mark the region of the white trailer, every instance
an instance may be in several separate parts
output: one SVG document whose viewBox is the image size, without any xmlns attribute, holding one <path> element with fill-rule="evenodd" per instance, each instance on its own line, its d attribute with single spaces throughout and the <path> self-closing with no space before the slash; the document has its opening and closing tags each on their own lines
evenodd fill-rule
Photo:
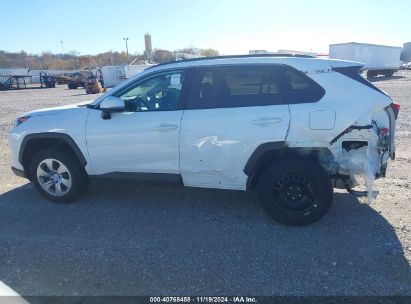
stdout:
<svg viewBox="0 0 411 304">
<path fill-rule="evenodd" d="M 390 77 L 400 68 L 401 64 L 400 58 L 401 54 L 401 47 L 390 46 L 371 44 L 351 42 L 349 43 L 331 44 L 329 47 L 329 57 L 332 59 L 338 59 L 354 61 L 363 63 L 364 65 L 363 69 L 367 71 L 367 77 L 371 77 L 380 75 L 384 75 Z"/>
<path fill-rule="evenodd" d="M 104 82 L 104 86 L 107 88 L 113 87 L 115 86 L 124 80 L 129 78 L 143 71 L 147 68 L 153 66 L 152 65 L 145 65 L 131 65 L 109 66 L 105 66 L 101 68 L 103 78 Z"/>
</svg>

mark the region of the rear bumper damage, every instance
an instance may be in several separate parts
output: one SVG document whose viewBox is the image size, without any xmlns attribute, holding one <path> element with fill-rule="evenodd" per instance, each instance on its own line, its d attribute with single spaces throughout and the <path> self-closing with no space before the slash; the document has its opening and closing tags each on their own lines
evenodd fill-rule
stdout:
<svg viewBox="0 0 411 304">
<path fill-rule="evenodd" d="M 388 159 L 395 159 L 395 145 L 394 141 L 395 133 L 395 123 L 396 115 L 389 105 L 382 112 L 386 114 L 385 121 L 381 119 L 381 112 L 378 114 L 379 120 L 372 118 L 371 124 L 355 126 L 349 127 L 331 141 L 330 144 L 333 148 L 335 165 L 332 167 L 336 168 L 330 173 L 335 188 L 345 189 L 350 193 L 362 197 L 367 196 L 370 200 L 376 197 L 378 193 L 375 189 L 375 179 L 386 177 Z M 364 184 L 367 191 L 359 191 L 352 189 L 360 184 Z"/>
</svg>

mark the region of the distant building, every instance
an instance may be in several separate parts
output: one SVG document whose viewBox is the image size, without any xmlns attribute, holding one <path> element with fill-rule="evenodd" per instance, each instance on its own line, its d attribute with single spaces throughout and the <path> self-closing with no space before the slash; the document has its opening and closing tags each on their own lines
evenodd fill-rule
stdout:
<svg viewBox="0 0 411 304">
<path fill-rule="evenodd" d="M 151 61 L 152 61 L 153 53 L 152 43 L 151 39 L 151 35 L 148 33 L 146 33 L 144 37 L 145 47 L 144 56 L 146 60 Z"/>
<path fill-rule="evenodd" d="M 182 53 L 176 53 L 175 56 L 175 60 L 178 61 L 189 59 L 204 57 L 205 56 L 202 56 L 198 53 L 199 54 Z"/>
<path fill-rule="evenodd" d="M 411 62 L 411 42 L 408 42 L 403 44 L 401 55 L 401 60 L 405 63 Z"/>
<path fill-rule="evenodd" d="M 272 54 L 274 53 L 266 50 L 249 50 L 249 55 L 264 54 Z"/>
<path fill-rule="evenodd" d="M 317 54 L 311 51 L 303 51 L 289 50 L 285 50 L 281 49 L 277 51 L 277 54 L 285 54 L 302 55 L 313 56 L 315 57 L 316 55 Z"/>
<path fill-rule="evenodd" d="M 301 55 L 316 56 L 317 54 L 310 51 L 309 52 L 305 51 L 301 51 L 289 50 L 281 49 L 275 52 L 266 50 L 249 50 L 249 54 L 251 55 L 266 54 L 286 54 Z"/>
</svg>

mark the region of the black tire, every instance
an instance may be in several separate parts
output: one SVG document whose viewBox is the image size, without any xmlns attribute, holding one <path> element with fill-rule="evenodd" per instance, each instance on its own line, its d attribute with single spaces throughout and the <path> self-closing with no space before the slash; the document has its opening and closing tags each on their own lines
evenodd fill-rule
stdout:
<svg viewBox="0 0 411 304">
<path fill-rule="evenodd" d="M 262 173 L 258 180 L 257 189 L 258 196 L 264 210 L 272 219 L 284 225 L 299 226 L 307 225 L 315 222 L 322 218 L 330 208 L 333 198 L 333 189 L 330 178 L 321 165 L 314 161 L 310 160 L 282 160 L 269 165 Z"/>
<path fill-rule="evenodd" d="M 89 184 L 89 179 L 84 169 L 78 161 L 74 157 L 60 149 L 56 148 L 49 148 L 38 152 L 33 158 L 29 167 L 30 179 L 40 194 L 52 202 L 65 203 L 73 202 L 83 194 Z M 71 186 L 64 188 L 60 195 L 53 195 L 46 191 L 40 183 L 51 183 L 50 179 L 45 181 L 44 177 L 38 177 L 37 170 L 38 172 L 39 165 L 43 165 L 42 170 L 47 171 L 47 166 L 44 168 L 44 161 L 47 159 L 51 159 L 55 160 L 52 165 L 53 168 L 60 163 L 64 165 L 67 170 L 60 177 L 61 181 L 63 179 L 70 180 Z M 52 189 L 53 186 L 47 188 Z M 62 189 L 64 185 L 61 188 Z"/>
<path fill-rule="evenodd" d="M 372 71 L 367 71 L 366 75 L 368 79 L 369 78 L 377 76 L 375 73 L 375 72 Z"/>
<path fill-rule="evenodd" d="M 385 77 L 392 77 L 394 75 L 394 71 L 387 71 L 389 72 L 385 72 Z"/>
</svg>

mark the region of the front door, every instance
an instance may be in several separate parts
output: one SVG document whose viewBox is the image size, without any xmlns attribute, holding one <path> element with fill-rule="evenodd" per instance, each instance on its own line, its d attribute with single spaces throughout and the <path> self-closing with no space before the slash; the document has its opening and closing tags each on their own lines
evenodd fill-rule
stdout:
<svg viewBox="0 0 411 304">
<path fill-rule="evenodd" d="M 100 109 L 91 109 L 87 122 L 86 135 L 88 151 L 92 166 L 96 175 L 118 172 L 157 173 L 179 174 L 179 136 L 182 113 L 180 101 L 183 88 L 184 76 L 184 71 L 170 71 L 155 74 L 136 81 L 114 95 L 124 100 L 126 106 L 124 112 L 113 112 L 110 119 L 102 119 Z"/>
</svg>

